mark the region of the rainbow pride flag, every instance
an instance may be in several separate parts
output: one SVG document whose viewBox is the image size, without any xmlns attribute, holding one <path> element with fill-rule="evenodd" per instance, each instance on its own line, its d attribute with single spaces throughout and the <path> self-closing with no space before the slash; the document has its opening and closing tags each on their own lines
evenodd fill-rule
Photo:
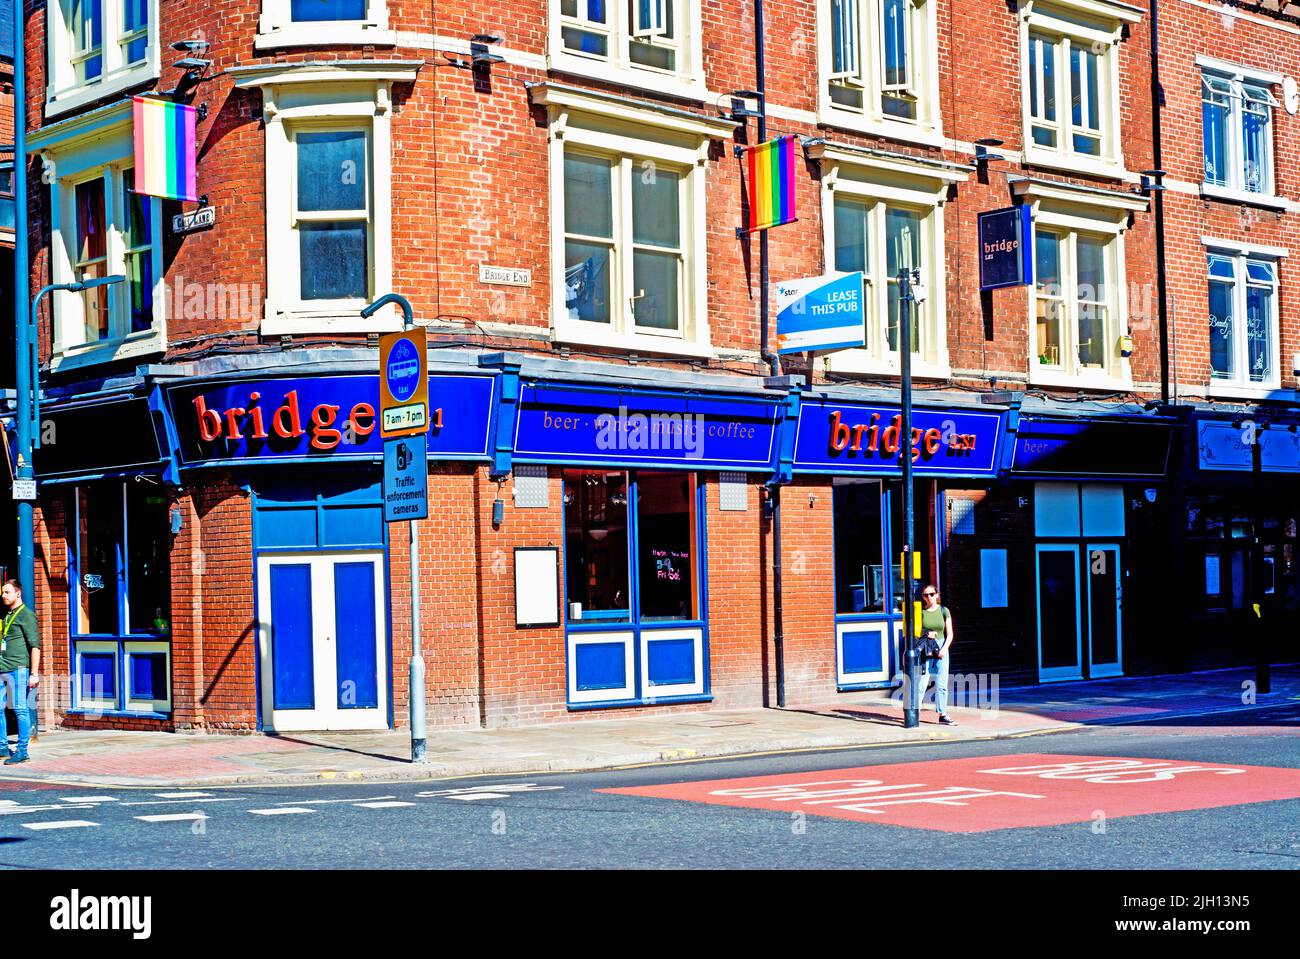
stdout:
<svg viewBox="0 0 1300 959">
<path fill-rule="evenodd" d="M 133 100 L 135 192 L 164 198 L 193 201 L 197 199 L 196 183 L 195 138 L 196 108 L 160 99 L 135 96 Z"/>
<path fill-rule="evenodd" d="M 796 168 L 795 135 L 787 135 L 746 150 L 750 188 L 747 233 L 793 222 L 797 219 L 795 209 L 795 172 Z"/>
</svg>

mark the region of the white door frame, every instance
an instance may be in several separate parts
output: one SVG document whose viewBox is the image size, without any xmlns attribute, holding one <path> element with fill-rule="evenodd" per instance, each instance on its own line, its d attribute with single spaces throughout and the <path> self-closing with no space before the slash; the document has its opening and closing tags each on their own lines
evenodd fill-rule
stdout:
<svg viewBox="0 0 1300 959">
<path fill-rule="evenodd" d="M 1076 543 L 1037 543 L 1035 547 L 1035 586 L 1037 617 L 1036 623 L 1039 682 L 1065 681 L 1082 679 L 1082 660 L 1081 599 L 1079 577 L 1080 546 Z M 1073 556 L 1073 572 L 1075 583 L 1075 608 L 1076 654 L 1074 666 L 1044 667 L 1042 653 L 1042 630 L 1043 616 L 1041 586 L 1041 554 L 1046 551 L 1067 552 Z"/>
<path fill-rule="evenodd" d="M 388 652 L 384 572 L 385 559 L 383 551 L 302 552 L 261 554 L 257 560 L 258 648 L 261 679 L 261 716 L 263 728 L 269 731 L 342 730 L 376 730 L 388 728 Z M 336 620 L 334 566 L 341 562 L 373 562 L 375 578 L 375 622 L 378 705 L 372 708 L 339 708 L 337 704 L 337 655 L 335 646 Z M 315 706 L 310 709 L 274 709 L 273 635 L 270 568 L 275 565 L 307 565 L 310 569 L 312 597 L 313 671 Z"/>
<path fill-rule="evenodd" d="M 1089 567 L 1088 583 L 1089 633 L 1089 678 L 1093 679 L 1119 676 L 1123 675 L 1122 633 L 1122 608 L 1123 568 L 1119 542 L 1088 542 L 1085 547 L 1085 554 Z M 1091 612 L 1093 608 L 1092 598 L 1093 580 L 1091 573 L 1091 557 L 1094 550 L 1103 550 L 1114 551 L 1116 593 L 1115 600 L 1116 645 L 1116 662 L 1097 664 L 1093 658 L 1093 648 L 1092 637 L 1094 622 Z"/>
</svg>

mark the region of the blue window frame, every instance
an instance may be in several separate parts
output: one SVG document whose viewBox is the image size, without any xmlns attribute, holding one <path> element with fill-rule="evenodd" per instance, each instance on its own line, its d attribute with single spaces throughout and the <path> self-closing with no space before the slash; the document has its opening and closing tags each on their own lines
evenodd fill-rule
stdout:
<svg viewBox="0 0 1300 959">
<path fill-rule="evenodd" d="M 75 709 L 157 713 L 170 712 L 170 651 L 171 611 L 169 499 L 165 490 L 154 482 L 141 483 L 133 480 L 97 482 L 74 488 L 69 530 L 70 582 L 70 635 Z"/>
<path fill-rule="evenodd" d="M 703 492 L 693 472 L 569 469 L 563 471 L 565 589 L 570 707 L 581 708 L 709 698 Z"/>
</svg>

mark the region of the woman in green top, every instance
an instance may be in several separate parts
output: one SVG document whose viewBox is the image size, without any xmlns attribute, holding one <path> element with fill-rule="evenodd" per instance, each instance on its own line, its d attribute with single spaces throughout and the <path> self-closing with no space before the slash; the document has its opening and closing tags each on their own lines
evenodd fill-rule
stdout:
<svg viewBox="0 0 1300 959">
<path fill-rule="evenodd" d="M 939 716 L 939 723 L 946 725 L 958 724 L 947 714 L 947 706 L 949 679 L 949 654 L 953 638 L 952 618 L 947 608 L 939 604 L 939 592 L 933 584 L 926 584 L 922 589 L 922 610 L 921 621 L 922 637 L 932 637 L 939 643 L 937 657 L 923 661 L 922 686 L 918 703 L 923 704 L 930 675 L 935 678 L 935 703 Z"/>
</svg>

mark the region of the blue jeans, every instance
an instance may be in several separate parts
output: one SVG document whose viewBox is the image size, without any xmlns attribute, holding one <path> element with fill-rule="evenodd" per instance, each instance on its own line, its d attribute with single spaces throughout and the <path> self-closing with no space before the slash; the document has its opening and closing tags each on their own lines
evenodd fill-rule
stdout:
<svg viewBox="0 0 1300 959">
<path fill-rule="evenodd" d="M 29 671 L 26 667 L 14 670 L 0 673 L 0 744 L 4 749 L 8 749 L 8 730 L 4 711 L 7 706 L 13 708 L 18 726 L 17 752 L 24 755 L 28 749 L 30 730 L 30 715 L 28 707 L 28 691 Z"/>
<path fill-rule="evenodd" d="M 949 684 L 949 672 L 950 652 L 941 659 L 929 659 L 922 664 L 921 675 L 921 688 L 916 700 L 918 710 L 924 705 L 927 687 L 930 679 L 934 677 L 935 685 L 934 701 L 939 715 L 945 715 L 947 711 Z"/>
</svg>

